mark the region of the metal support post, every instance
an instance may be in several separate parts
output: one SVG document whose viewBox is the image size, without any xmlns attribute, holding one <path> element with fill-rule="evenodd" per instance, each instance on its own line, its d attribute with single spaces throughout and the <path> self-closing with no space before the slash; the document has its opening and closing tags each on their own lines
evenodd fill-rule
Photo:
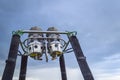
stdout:
<svg viewBox="0 0 120 80">
<path fill-rule="evenodd" d="M 27 65 L 28 56 L 26 56 L 22 55 L 21 58 L 21 65 L 19 77 L 19 80 L 25 80 L 26 78 Z"/>
<path fill-rule="evenodd" d="M 20 36 L 16 34 L 15 33 L 12 37 L 10 48 L 8 58 L 6 61 L 6 64 L 2 78 L 2 80 L 12 80 L 15 68 L 17 56 L 18 49 L 20 40 Z"/>
<path fill-rule="evenodd" d="M 83 53 L 78 40 L 76 36 L 70 36 L 69 39 L 73 49 L 75 53 L 75 55 L 77 59 L 77 61 L 81 70 L 84 80 L 94 80 L 93 76 L 87 63 L 86 58 Z"/>
<path fill-rule="evenodd" d="M 61 72 L 62 80 L 67 80 L 67 78 L 65 66 L 64 55 L 61 55 L 59 59 Z"/>
</svg>

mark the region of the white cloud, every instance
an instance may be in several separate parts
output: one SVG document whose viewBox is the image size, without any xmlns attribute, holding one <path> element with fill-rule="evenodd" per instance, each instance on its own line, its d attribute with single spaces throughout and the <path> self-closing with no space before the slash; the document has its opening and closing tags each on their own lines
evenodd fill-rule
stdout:
<svg viewBox="0 0 120 80">
<path fill-rule="evenodd" d="M 94 73 L 95 80 L 120 80 L 120 75 L 119 77 L 120 73 L 120 70 L 115 70 L 115 72 L 104 72 L 107 70 L 103 69 L 96 69 Z"/>
<path fill-rule="evenodd" d="M 117 53 L 108 57 L 104 57 L 104 60 L 97 63 L 97 64 L 90 66 L 91 68 L 91 70 L 95 79 L 96 80 L 120 80 L 120 68 L 117 68 L 113 67 L 112 69 L 109 67 L 113 66 L 117 66 L 120 62 L 119 59 L 120 56 L 119 53 Z M 48 67 L 50 66 L 43 68 L 42 66 L 42 68 L 38 66 L 37 67 L 33 66 L 35 67 L 28 67 L 27 73 L 26 80 L 49 80 L 47 79 L 54 80 L 61 80 L 61 76 L 60 69 L 59 67 Z M 76 68 L 72 68 L 66 67 L 67 75 L 68 80 L 84 80 L 81 73 L 79 68 L 78 67 Z M 13 80 L 18 80 L 18 76 L 17 78 L 18 75 L 14 75 L 14 76 Z M 18 69 L 16 73 L 19 74 Z M 113 62 L 109 62 L 111 61 L 112 58 L 113 60 Z M 115 62 L 118 61 L 119 61 L 119 62 Z"/>
<path fill-rule="evenodd" d="M 37 69 L 32 68 L 28 70 L 26 80 L 46 80 L 50 79 L 51 80 L 61 80 L 61 74 L 58 67 L 53 67 L 55 68 L 40 68 L 42 69 L 35 68 Z M 95 69 L 95 66 L 93 70 L 92 73 L 93 71 L 93 75 L 95 79 L 96 80 L 120 80 L 120 75 L 119 77 L 120 73 L 120 69 L 113 73 L 114 72 L 105 72 L 105 70 L 103 69 L 99 69 L 96 67 Z M 67 79 L 70 80 L 81 80 L 79 79 L 84 80 L 80 71 L 79 68 L 67 68 Z M 17 80 L 19 78 L 15 77 L 14 78 L 13 80 Z"/>
<path fill-rule="evenodd" d="M 113 66 L 117 65 L 117 68 L 119 63 L 120 63 L 120 53 L 116 53 L 114 54 L 113 54 L 109 56 L 107 56 L 103 58 L 103 61 L 97 63 L 100 64 L 98 65 L 109 67 L 109 68 Z M 119 65 L 119 67 L 120 67 L 120 66 Z"/>
<path fill-rule="evenodd" d="M 95 80 L 120 80 L 120 75 L 119 77 L 120 73 L 120 65 L 119 67 L 120 63 L 120 54 L 118 53 L 111 55 L 107 57 L 104 57 L 102 61 L 100 61 L 92 66 L 92 71 L 95 78 Z"/>
<path fill-rule="evenodd" d="M 111 61 L 115 61 L 113 62 L 118 61 L 120 61 L 120 53 L 115 53 L 117 54 L 114 54 L 103 58 L 107 61 L 110 60 Z"/>
<path fill-rule="evenodd" d="M 52 68 L 48 68 L 34 69 L 30 69 L 27 74 L 27 80 L 49 80 L 47 79 L 54 80 L 61 80 L 61 75 L 59 67 L 56 67 Z M 82 78 L 82 76 L 80 72 L 80 70 L 72 68 L 67 68 L 67 76 L 68 80 L 78 80 Z"/>
</svg>

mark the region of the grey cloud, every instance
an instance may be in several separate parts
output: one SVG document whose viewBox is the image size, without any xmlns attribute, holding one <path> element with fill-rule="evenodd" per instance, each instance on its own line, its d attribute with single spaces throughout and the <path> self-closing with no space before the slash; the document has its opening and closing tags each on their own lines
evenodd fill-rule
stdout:
<svg viewBox="0 0 120 80">
<path fill-rule="evenodd" d="M 2 44 L 1 46 L 0 44 L 0 49 L 2 49 L 2 51 L 0 54 L 0 59 L 6 58 L 8 54 L 9 46 L 11 37 L 11 33 L 13 30 L 22 29 L 28 29 L 32 26 L 37 25 L 42 26 L 42 29 L 45 30 L 50 26 L 57 26 L 59 30 L 66 31 L 64 30 L 72 31 L 76 31 L 78 32 L 77 36 L 79 40 L 82 47 L 84 53 L 90 63 L 95 63 L 100 60 L 102 60 L 104 56 L 112 55 L 113 54 L 117 52 L 120 52 L 119 48 L 120 32 L 120 15 L 119 17 L 120 10 L 119 12 L 120 7 L 119 5 L 120 1 L 118 0 L 111 1 L 103 0 L 98 1 L 94 0 L 70 0 L 72 1 L 66 0 L 67 1 L 61 0 L 44 1 L 36 0 L 32 1 L 26 0 L 17 1 L 15 0 L 11 1 L 7 0 L 1 0 L 0 3 L 0 36 L 0 40 Z M 66 53 L 67 62 L 75 60 L 71 57 L 73 57 L 73 55 L 67 55 Z M 33 65 L 34 64 L 39 65 L 39 62 L 34 61 L 30 61 L 29 66 Z M 71 64 L 67 63 L 68 66 L 71 66 Z M 56 62 L 55 65 L 48 65 L 51 66 L 56 66 Z M 43 67 L 45 66 L 44 61 L 43 63 Z M 70 63 L 74 64 L 76 63 L 72 62 Z"/>
</svg>

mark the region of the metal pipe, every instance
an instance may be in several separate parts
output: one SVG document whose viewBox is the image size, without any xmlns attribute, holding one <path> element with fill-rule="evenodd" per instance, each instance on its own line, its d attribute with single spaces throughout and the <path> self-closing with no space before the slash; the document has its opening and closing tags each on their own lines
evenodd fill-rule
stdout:
<svg viewBox="0 0 120 80">
<path fill-rule="evenodd" d="M 8 59 L 6 60 L 6 64 L 2 78 L 2 80 L 12 80 L 13 76 L 16 63 L 17 56 L 20 39 L 20 36 L 16 34 L 15 33 L 12 37 L 10 48 L 8 56 Z"/>
<path fill-rule="evenodd" d="M 64 56 L 62 54 L 59 59 L 60 64 L 61 74 L 62 80 L 67 80 L 67 78 L 65 66 Z"/>
<path fill-rule="evenodd" d="M 19 80 L 25 80 L 26 77 L 27 65 L 28 56 L 26 56 L 22 55 L 21 58 L 21 65 L 19 77 Z"/>
<path fill-rule="evenodd" d="M 44 31 L 32 30 L 24 30 L 21 32 L 26 33 L 43 33 L 56 34 L 68 34 L 68 32 L 64 32 L 56 31 Z"/>
<path fill-rule="evenodd" d="M 75 53 L 75 55 L 77 59 L 77 61 L 81 70 L 82 74 L 84 78 L 84 80 L 94 80 L 93 76 L 87 63 L 86 58 L 83 53 L 78 40 L 76 36 L 70 36 L 69 39 L 73 49 Z"/>
</svg>

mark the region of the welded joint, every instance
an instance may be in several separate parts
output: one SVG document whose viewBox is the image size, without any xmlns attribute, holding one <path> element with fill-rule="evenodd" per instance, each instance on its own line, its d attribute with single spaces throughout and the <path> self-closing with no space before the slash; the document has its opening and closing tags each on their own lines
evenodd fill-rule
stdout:
<svg viewBox="0 0 120 80">
<path fill-rule="evenodd" d="M 92 75 L 92 73 L 90 72 L 85 75 Z"/>
<path fill-rule="evenodd" d="M 86 60 L 86 57 L 78 57 L 79 60 Z"/>
<path fill-rule="evenodd" d="M 21 74 L 23 75 L 19 75 L 22 77 L 26 76 L 26 74 Z"/>
<path fill-rule="evenodd" d="M 16 59 L 12 58 L 8 58 L 8 60 L 6 60 L 6 64 L 8 62 L 16 62 Z"/>
<path fill-rule="evenodd" d="M 62 74 L 66 74 L 66 72 L 61 72 Z"/>
</svg>

